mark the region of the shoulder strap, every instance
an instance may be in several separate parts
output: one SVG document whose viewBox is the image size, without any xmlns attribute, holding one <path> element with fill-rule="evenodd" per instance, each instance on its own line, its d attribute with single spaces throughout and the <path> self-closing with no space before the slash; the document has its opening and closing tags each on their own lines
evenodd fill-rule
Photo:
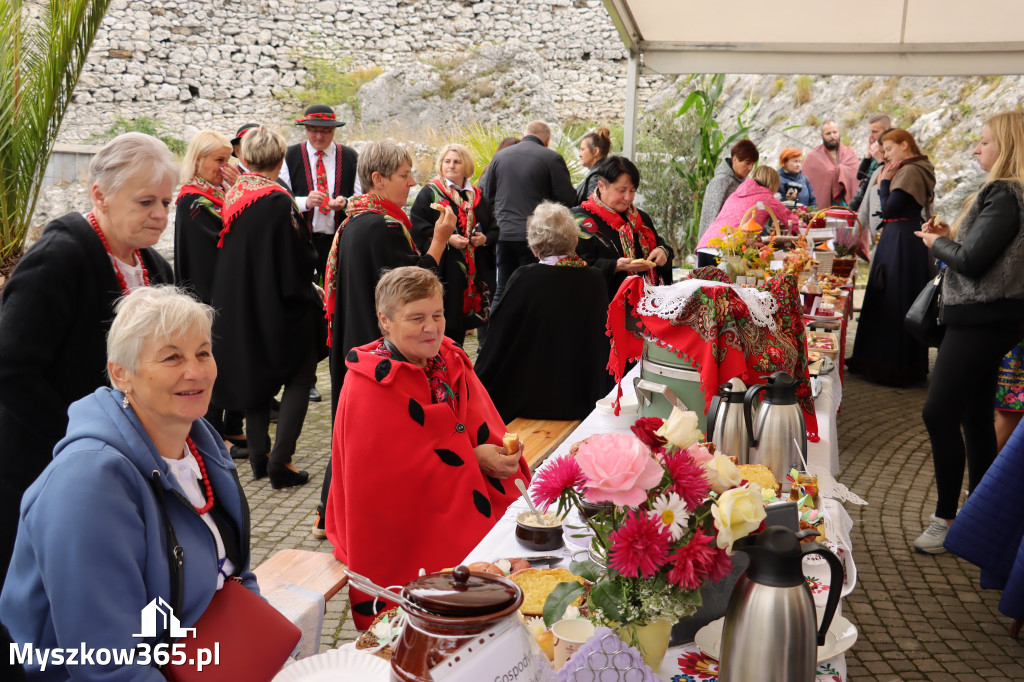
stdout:
<svg viewBox="0 0 1024 682">
<path fill-rule="evenodd" d="M 182 614 L 184 583 L 184 572 L 183 568 L 184 550 L 178 542 L 167 511 L 165 496 L 165 492 L 161 484 L 162 475 L 159 470 L 154 470 L 150 481 L 162 512 L 165 524 L 165 540 L 169 551 L 168 555 L 170 576 L 170 601 L 175 613 Z M 160 639 L 171 641 L 169 628 Z"/>
</svg>

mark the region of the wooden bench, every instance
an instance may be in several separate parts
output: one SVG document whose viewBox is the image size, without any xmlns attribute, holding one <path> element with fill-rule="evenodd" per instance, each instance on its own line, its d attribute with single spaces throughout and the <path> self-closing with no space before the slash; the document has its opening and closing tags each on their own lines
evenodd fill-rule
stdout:
<svg viewBox="0 0 1024 682">
<path fill-rule="evenodd" d="M 524 447 L 525 455 L 531 471 L 536 470 L 543 461 L 570 435 L 581 422 L 580 420 L 566 421 L 517 418 L 507 425 L 508 431 L 517 434 Z"/>
<path fill-rule="evenodd" d="M 304 588 L 324 596 L 325 601 L 330 599 L 349 581 L 344 571 L 346 566 L 329 553 L 294 549 L 285 549 L 277 552 L 253 570 L 255 574 L 262 593 L 266 594 L 283 585 L 290 584 Z"/>
</svg>

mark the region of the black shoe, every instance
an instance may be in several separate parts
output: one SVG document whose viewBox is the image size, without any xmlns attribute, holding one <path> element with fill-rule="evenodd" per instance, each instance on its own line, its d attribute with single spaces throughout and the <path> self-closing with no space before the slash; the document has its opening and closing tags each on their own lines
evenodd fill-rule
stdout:
<svg viewBox="0 0 1024 682">
<path fill-rule="evenodd" d="M 247 448 L 247 438 L 243 436 L 244 437 L 231 437 L 225 436 L 225 440 L 241 448 Z"/>
<path fill-rule="evenodd" d="M 254 479 L 259 480 L 267 476 L 269 459 L 267 455 L 256 455 L 250 451 L 248 459 L 250 463 Z"/>
<path fill-rule="evenodd" d="M 297 472 L 291 470 L 285 465 L 278 462 L 269 462 L 268 471 L 272 488 L 277 489 L 303 485 L 309 481 L 309 474 L 305 470 Z"/>
<path fill-rule="evenodd" d="M 315 386 L 311 387 L 309 395 L 309 402 L 321 402 L 323 398 Z"/>
<path fill-rule="evenodd" d="M 326 539 L 325 523 L 323 514 L 318 509 L 315 513 L 316 517 L 312 532 L 313 537 L 320 540 Z"/>
<path fill-rule="evenodd" d="M 229 451 L 231 458 L 240 460 L 249 458 L 249 452 L 246 448 L 234 445 L 232 445 Z"/>
</svg>

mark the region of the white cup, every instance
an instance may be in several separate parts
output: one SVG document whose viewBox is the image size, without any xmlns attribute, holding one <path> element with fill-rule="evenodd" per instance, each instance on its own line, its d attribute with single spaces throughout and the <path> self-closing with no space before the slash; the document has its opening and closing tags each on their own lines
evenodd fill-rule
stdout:
<svg viewBox="0 0 1024 682">
<path fill-rule="evenodd" d="M 567 661 L 594 633 L 595 627 L 589 620 L 581 618 L 560 620 L 552 626 L 552 632 L 554 636 L 554 666 L 556 670 L 561 669 Z"/>
</svg>

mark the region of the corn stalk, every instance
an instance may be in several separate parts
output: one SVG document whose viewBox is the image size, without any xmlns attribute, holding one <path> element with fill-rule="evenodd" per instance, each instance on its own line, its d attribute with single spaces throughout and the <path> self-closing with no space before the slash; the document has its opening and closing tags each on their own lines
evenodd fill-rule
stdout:
<svg viewBox="0 0 1024 682">
<path fill-rule="evenodd" d="M 27 2 L 23 0 L 0 0 L 0 266 L 18 257 L 35 208 L 48 159 L 90 48 L 111 0 L 49 0 L 45 2 Z"/>
</svg>

